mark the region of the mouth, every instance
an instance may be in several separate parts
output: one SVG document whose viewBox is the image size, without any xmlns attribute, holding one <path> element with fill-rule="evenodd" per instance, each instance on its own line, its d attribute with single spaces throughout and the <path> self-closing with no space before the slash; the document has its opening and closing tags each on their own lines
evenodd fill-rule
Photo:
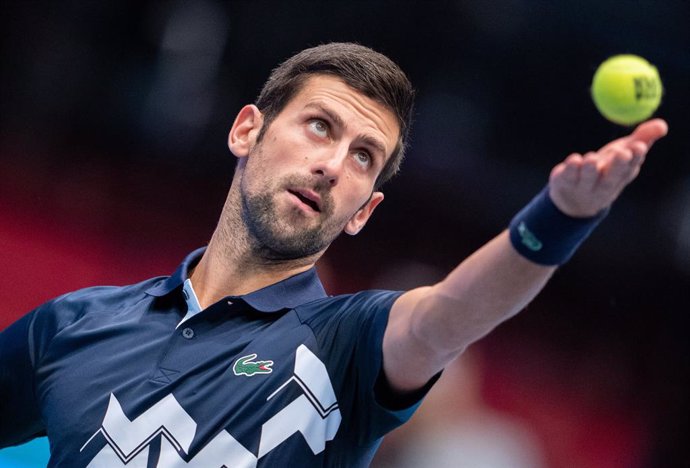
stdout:
<svg viewBox="0 0 690 468">
<path fill-rule="evenodd" d="M 310 207 L 313 211 L 317 212 L 321 212 L 321 208 L 320 205 L 321 201 L 321 197 L 316 193 L 310 190 L 306 189 L 288 189 L 287 191 L 294 196 L 298 198 L 301 202 Z"/>
</svg>

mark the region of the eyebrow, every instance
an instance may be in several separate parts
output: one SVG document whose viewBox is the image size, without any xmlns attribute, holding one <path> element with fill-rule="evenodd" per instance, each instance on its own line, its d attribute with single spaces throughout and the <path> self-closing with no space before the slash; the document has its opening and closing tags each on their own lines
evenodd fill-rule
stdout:
<svg viewBox="0 0 690 468">
<path fill-rule="evenodd" d="M 323 104 L 319 102 L 306 103 L 305 108 L 312 108 L 322 112 L 336 125 L 343 128 L 347 126 L 344 120 L 339 115 Z M 359 138 L 368 146 L 373 147 L 376 151 L 381 153 L 382 157 L 386 158 L 386 152 L 385 145 L 378 139 L 368 135 L 361 135 Z"/>
</svg>

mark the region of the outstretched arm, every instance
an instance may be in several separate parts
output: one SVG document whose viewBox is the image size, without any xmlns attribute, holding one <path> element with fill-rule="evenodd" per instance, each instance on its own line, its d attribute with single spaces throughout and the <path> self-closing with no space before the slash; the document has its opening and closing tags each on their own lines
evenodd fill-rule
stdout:
<svg viewBox="0 0 690 468">
<path fill-rule="evenodd" d="M 403 294 L 393 305 L 383 342 L 384 371 L 392 388 L 402 392 L 418 389 L 466 348 L 470 344 L 484 336 L 499 324 L 522 310 L 544 286 L 557 267 L 530 259 L 516 250 L 507 229 L 478 250 L 459 265 L 442 281 L 432 286 L 415 289 Z M 584 154 L 572 154 L 551 170 L 548 188 L 549 198 L 560 212 L 571 218 L 587 218 L 595 216 L 610 206 L 626 186 L 635 179 L 652 144 L 667 133 L 667 124 L 661 118 L 642 123 L 628 136 L 612 141 L 597 151 Z"/>
</svg>

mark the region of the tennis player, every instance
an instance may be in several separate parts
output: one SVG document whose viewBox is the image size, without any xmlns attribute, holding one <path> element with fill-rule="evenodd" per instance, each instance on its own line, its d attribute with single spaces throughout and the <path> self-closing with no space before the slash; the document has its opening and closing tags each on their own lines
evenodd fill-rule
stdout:
<svg viewBox="0 0 690 468">
<path fill-rule="evenodd" d="M 241 108 L 230 131 L 227 145 L 238 162 L 224 208 L 208 246 L 188 254 L 174 274 L 123 287 L 93 287 L 61 296 L 28 313 L 0 335 L 0 446 L 15 445 L 46 434 L 51 442 L 50 467 L 271 467 L 367 467 L 384 434 L 407 421 L 445 366 L 497 325 L 522 310 L 597 225 L 626 186 L 635 179 L 652 144 L 667 133 L 667 123 L 659 119 L 643 123 L 630 134 L 585 154 L 572 154 L 553 168 L 545 188 L 493 239 L 457 266 L 442 282 L 407 291 L 367 291 L 333 297 L 326 294 L 315 272 L 315 263 L 340 233 L 358 234 L 385 198 L 379 187 L 398 170 L 409 132 L 414 92 L 404 73 L 386 57 L 359 44 L 333 43 L 302 51 L 274 69 L 255 103 Z"/>
</svg>

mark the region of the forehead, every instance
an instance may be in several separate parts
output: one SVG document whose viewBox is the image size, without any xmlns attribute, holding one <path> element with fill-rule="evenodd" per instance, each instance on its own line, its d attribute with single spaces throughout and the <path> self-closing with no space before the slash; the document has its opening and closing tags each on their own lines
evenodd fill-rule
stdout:
<svg viewBox="0 0 690 468">
<path fill-rule="evenodd" d="M 307 78 L 296 95 L 291 100 L 286 107 L 296 110 L 313 107 L 325 107 L 329 110 L 338 113 L 345 125 L 357 131 L 372 132 L 378 133 L 378 137 L 384 140 L 388 157 L 396 146 L 400 135 L 400 128 L 396 116 L 388 107 L 350 86 L 336 76 L 317 74 Z"/>
</svg>

